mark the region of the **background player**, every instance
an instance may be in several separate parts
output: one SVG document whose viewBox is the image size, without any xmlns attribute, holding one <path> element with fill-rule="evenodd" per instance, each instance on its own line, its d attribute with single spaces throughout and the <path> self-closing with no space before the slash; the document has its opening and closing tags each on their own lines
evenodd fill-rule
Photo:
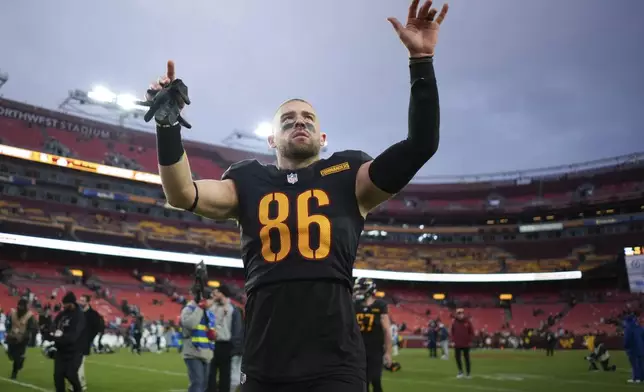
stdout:
<svg viewBox="0 0 644 392">
<path fill-rule="evenodd" d="M 471 321 L 465 314 L 464 309 L 460 308 L 456 310 L 451 329 L 451 334 L 455 350 L 455 357 L 458 369 L 457 378 L 471 378 L 470 372 L 471 374 L 470 350 L 474 336 L 474 330 Z M 466 375 L 463 374 L 463 368 L 462 359 L 465 359 L 465 365 Z"/>
<path fill-rule="evenodd" d="M 392 337 L 390 332 L 391 326 L 388 311 L 387 304 L 382 300 L 374 298 L 376 291 L 376 284 L 370 279 L 358 278 L 354 286 L 354 296 L 356 300 L 356 317 L 363 339 L 365 347 L 367 362 L 367 384 L 372 386 L 372 392 L 382 392 L 382 383 L 381 379 L 382 375 L 383 365 L 390 366 L 392 361 Z"/>
<path fill-rule="evenodd" d="M 418 10 L 419 0 L 414 0 L 410 7 L 406 26 L 393 17 L 388 19 L 409 51 L 411 83 L 407 137 L 386 150 L 375 159 L 359 151 L 340 152 L 320 161 L 320 151 L 326 140 L 315 111 L 310 104 L 302 100 L 291 100 L 281 105 L 274 117 L 274 130 L 267 142 L 277 153 L 277 166 L 266 166 L 254 161 L 245 161 L 231 166 L 220 181 L 210 180 L 193 182 L 189 164 L 182 145 L 179 124 L 159 123 L 157 127 L 159 170 L 168 204 L 214 219 L 236 218 L 242 229 L 242 256 L 245 268 L 247 297 L 245 346 L 242 368 L 243 391 L 269 391 L 277 385 L 283 390 L 334 391 L 363 392 L 366 363 L 352 301 L 352 270 L 360 235 L 368 212 L 404 188 L 419 170 L 437 152 L 439 137 L 438 91 L 433 66 L 433 55 L 437 43 L 439 26 L 447 14 L 447 5 L 438 13 L 429 0 Z M 150 89 L 148 99 L 175 77 L 174 64 L 169 61 L 167 76 Z"/>
</svg>

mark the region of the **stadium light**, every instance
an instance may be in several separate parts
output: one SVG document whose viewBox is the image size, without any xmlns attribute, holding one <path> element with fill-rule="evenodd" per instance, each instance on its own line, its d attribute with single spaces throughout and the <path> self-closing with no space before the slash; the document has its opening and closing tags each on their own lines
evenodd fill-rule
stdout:
<svg viewBox="0 0 644 392">
<path fill-rule="evenodd" d="M 137 98 L 131 94 L 117 94 L 102 86 L 98 86 L 87 93 L 88 98 L 97 102 L 98 103 L 113 104 L 124 110 L 131 111 L 139 111 L 143 113 L 147 112 L 148 108 L 136 104 Z"/>
<path fill-rule="evenodd" d="M 272 123 L 268 122 L 261 122 L 257 127 L 254 132 L 257 136 L 263 137 L 267 137 L 271 135 L 273 131 Z"/>
<path fill-rule="evenodd" d="M 117 93 L 102 85 L 98 85 L 87 91 L 77 89 L 69 91 L 67 98 L 61 104 L 59 108 L 69 113 L 70 112 L 79 115 L 88 116 L 112 122 L 117 121 L 119 125 L 125 126 L 125 120 L 136 120 L 128 125 L 136 125 L 140 128 L 148 129 L 152 126 L 143 122 L 143 116 L 149 109 L 137 104 L 137 99 L 134 95 Z"/>
</svg>

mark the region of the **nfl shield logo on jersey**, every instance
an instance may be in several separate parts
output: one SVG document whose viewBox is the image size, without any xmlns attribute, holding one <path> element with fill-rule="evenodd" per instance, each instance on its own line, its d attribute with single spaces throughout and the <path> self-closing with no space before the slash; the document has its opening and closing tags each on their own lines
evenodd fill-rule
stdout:
<svg viewBox="0 0 644 392">
<path fill-rule="evenodd" d="M 298 177 L 296 173 L 291 173 L 287 175 L 287 182 L 290 184 L 294 184 L 298 181 Z"/>
</svg>

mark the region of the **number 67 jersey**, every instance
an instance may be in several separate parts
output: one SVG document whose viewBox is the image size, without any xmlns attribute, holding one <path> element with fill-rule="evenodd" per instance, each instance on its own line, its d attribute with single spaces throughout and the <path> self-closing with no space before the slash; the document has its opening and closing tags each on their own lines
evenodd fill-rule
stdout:
<svg viewBox="0 0 644 392">
<path fill-rule="evenodd" d="M 360 166 L 372 158 L 360 151 L 342 151 L 299 170 L 281 170 L 272 165 L 264 165 L 252 159 L 232 165 L 223 175 L 223 179 L 232 179 L 236 186 L 239 203 L 238 219 L 241 227 L 241 245 L 247 292 L 245 342 L 242 369 L 247 377 L 269 382 L 296 382 L 331 376 L 364 376 L 365 355 L 351 295 L 353 266 L 364 222 L 355 195 L 356 174 Z"/>
</svg>

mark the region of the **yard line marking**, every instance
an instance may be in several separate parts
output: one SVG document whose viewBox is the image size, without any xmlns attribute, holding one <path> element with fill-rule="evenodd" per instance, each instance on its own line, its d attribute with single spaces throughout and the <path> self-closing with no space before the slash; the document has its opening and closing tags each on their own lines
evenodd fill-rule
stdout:
<svg viewBox="0 0 644 392">
<path fill-rule="evenodd" d="M 86 362 L 103 366 L 105 366 L 124 369 L 141 371 L 145 371 L 153 373 L 164 374 L 172 376 L 176 376 L 187 377 L 187 373 L 182 373 L 163 370 L 145 367 L 129 366 L 114 364 L 98 361 L 85 360 Z"/>
<path fill-rule="evenodd" d="M 16 385 L 26 388 L 36 390 L 42 392 L 52 392 L 51 390 L 45 389 L 35 385 L 18 381 L 3 377 L 0 376 L 0 381 L 3 381 Z"/>
<path fill-rule="evenodd" d="M 486 387 L 473 385 L 469 382 L 472 380 L 462 380 L 462 384 L 460 381 L 455 383 L 448 383 L 436 381 L 402 379 L 386 377 L 383 377 L 383 381 L 384 380 L 395 382 L 417 384 L 443 386 L 451 388 L 461 388 L 471 390 L 476 390 L 496 392 L 526 392 L 525 390 L 494 387 Z"/>
</svg>

